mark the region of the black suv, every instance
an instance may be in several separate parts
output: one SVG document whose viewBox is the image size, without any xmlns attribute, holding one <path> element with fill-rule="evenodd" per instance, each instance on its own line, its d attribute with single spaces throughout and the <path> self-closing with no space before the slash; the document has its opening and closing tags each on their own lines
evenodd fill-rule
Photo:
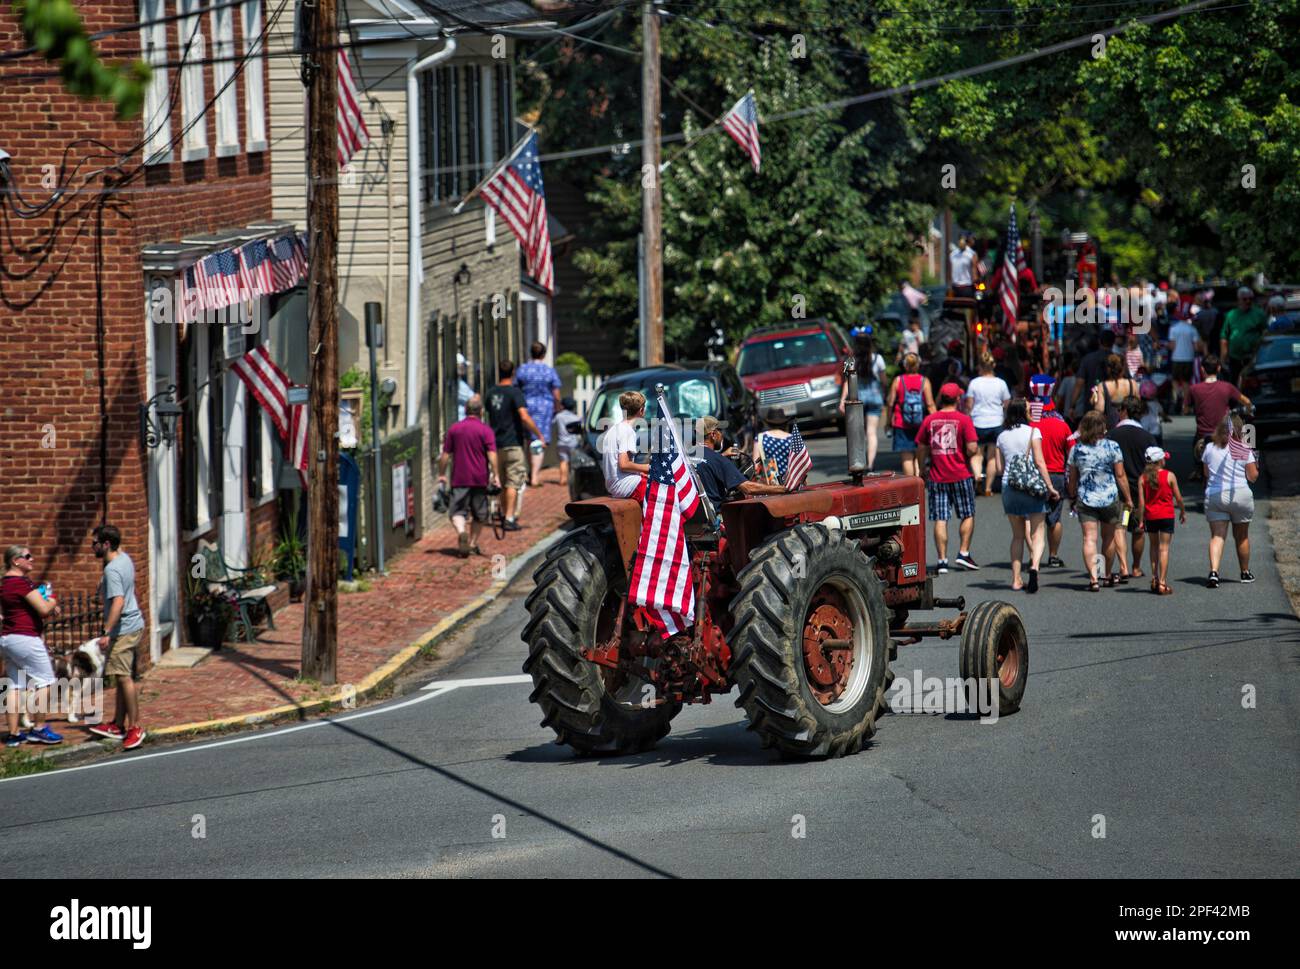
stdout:
<svg viewBox="0 0 1300 969">
<path fill-rule="evenodd" d="M 570 458 L 569 491 L 574 501 L 607 494 L 602 470 L 598 439 L 605 429 L 624 419 L 617 398 L 629 390 L 640 391 L 647 399 L 646 419 L 659 417 L 654 389 L 658 383 L 665 385 L 667 405 L 675 418 L 715 417 L 723 423 L 723 432 L 728 444 L 735 443 L 746 453 L 752 445 L 756 405 L 754 395 L 745 388 L 733 367 L 724 361 L 682 363 L 636 369 L 612 376 L 601 385 L 582 421 L 582 440 Z"/>
</svg>

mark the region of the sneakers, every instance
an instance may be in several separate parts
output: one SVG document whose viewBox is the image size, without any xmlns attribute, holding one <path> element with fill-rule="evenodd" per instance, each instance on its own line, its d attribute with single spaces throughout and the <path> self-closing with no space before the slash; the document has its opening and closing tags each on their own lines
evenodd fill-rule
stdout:
<svg viewBox="0 0 1300 969">
<path fill-rule="evenodd" d="M 48 726 L 44 726 L 38 729 L 28 731 L 26 735 L 29 742 L 37 742 L 47 744 L 58 744 L 63 741 L 63 737 L 53 731 Z"/>
<path fill-rule="evenodd" d="M 505 532 L 512 532 L 521 530 L 521 526 L 513 519 L 505 519 L 502 527 Z"/>
<path fill-rule="evenodd" d="M 468 532 L 461 532 L 458 537 L 458 544 L 457 555 L 461 558 L 468 558 L 470 554 L 470 537 Z"/>
<path fill-rule="evenodd" d="M 88 727 L 90 733 L 111 740 L 120 741 L 125 737 L 125 733 L 115 721 L 101 724 Z"/>
<path fill-rule="evenodd" d="M 1207 587 L 1211 589 L 1218 589 L 1220 579 L 1218 571 L 1210 571 L 1207 581 Z"/>
<path fill-rule="evenodd" d="M 1255 580 L 1253 573 L 1248 570 L 1243 570 L 1240 574 L 1240 581 L 1243 583 L 1253 583 Z"/>
<path fill-rule="evenodd" d="M 129 750 L 138 748 L 143 742 L 147 734 L 141 727 L 136 726 L 131 728 L 126 734 L 123 743 L 123 750 Z"/>
<path fill-rule="evenodd" d="M 981 568 L 973 559 L 969 553 L 960 552 L 955 560 L 955 565 L 965 569 L 975 571 Z"/>
<path fill-rule="evenodd" d="M 4 743 L 6 748 L 15 748 L 19 747 L 24 743 L 28 741 L 28 735 L 22 730 L 15 734 L 9 734 L 6 738 Z"/>
<path fill-rule="evenodd" d="M 947 559 L 943 559 L 938 562 L 936 569 L 936 574 L 947 574 L 949 571 L 949 565 Z"/>
<path fill-rule="evenodd" d="M 1046 566 L 1053 568 L 1065 568 L 1065 563 L 1058 556 L 1051 556 L 1047 561 Z"/>
</svg>

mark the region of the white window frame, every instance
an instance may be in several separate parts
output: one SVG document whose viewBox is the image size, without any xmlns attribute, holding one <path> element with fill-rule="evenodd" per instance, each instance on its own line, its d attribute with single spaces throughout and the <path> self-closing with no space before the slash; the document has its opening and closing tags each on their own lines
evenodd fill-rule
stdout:
<svg viewBox="0 0 1300 969">
<path fill-rule="evenodd" d="M 485 167 L 480 177 L 484 177 L 494 168 L 497 161 L 493 148 L 496 120 L 494 114 L 498 66 L 494 64 L 482 65 L 479 89 L 480 95 L 480 134 L 481 154 Z M 485 204 L 485 244 L 490 247 L 495 245 L 497 240 L 495 209 Z"/>
<path fill-rule="evenodd" d="M 140 30 L 142 59 L 153 66 L 151 78 L 145 90 L 143 111 L 144 165 L 164 164 L 172 161 L 168 75 L 167 24 L 155 22 L 166 16 L 166 0 L 140 0 L 139 9 L 141 26 Z"/>
<path fill-rule="evenodd" d="M 207 325 L 198 324 L 195 333 L 196 375 L 201 383 L 197 392 L 198 404 L 196 408 L 197 440 L 195 471 L 197 476 L 196 497 L 196 533 L 203 533 L 212 527 L 213 521 L 210 515 L 209 495 L 213 473 L 221 474 L 221 468 L 211 468 L 210 416 L 209 412 L 212 405 L 209 330 Z"/>
<path fill-rule="evenodd" d="M 181 72 L 181 96 L 183 111 L 182 161 L 187 162 L 207 158 L 209 154 L 206 127 L 203 64 L 205 57 L 206 41 L 202 31 L 200 0 L 177 0 L 177 11 L 181 18 L 177 22 L 179 60 L 184 61 L 184 66 L 179 68 Z"/>
<path fill-rule="evenodd" d="M 235 77 L 235 67 L 234 12 L 232 7 L 216 3 L 210 13 L 212 35 L 215 125 L 217 142 L 215 151 L 216 157 L 229 157 L 240 153 L 239 131 L 238 86 Z"/>
<path fill-rule="evenodd" d="M 250 153 L 263 152 L 268 149 L 265 114 L 265 63 L 263 57 L 265 46 L 263 35 L 264 26 L 262 0 L 248 0 L 241 4 L 241 27 L 243 35 L 243 50 L 245 57 L 243 72 L 245 103 L 246 141 L 245 150 Z"/>
</svg>

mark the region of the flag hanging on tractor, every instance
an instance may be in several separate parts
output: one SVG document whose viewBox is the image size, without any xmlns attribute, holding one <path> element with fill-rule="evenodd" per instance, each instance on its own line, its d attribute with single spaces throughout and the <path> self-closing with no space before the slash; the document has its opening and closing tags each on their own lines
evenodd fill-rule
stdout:
<svg viewBox="0 0 1300 969">
<path fill-rule="evenodd" d="M 792 428 L 789 441 L 789 454 L 785 479 L 783 483 L 787 492 L 797 491 L 803 484 L 811 468 L 811 458 L 796 423 Z"/>
<path fill-rule="evenodd" d="M 643 519 L 636 560 L 629 584 L 629 597 L 632 604 L 643 607 L 652 624 L 666 636 L 671 636 L 694 624 L 695 598 L 690 565 L 690 553 L 686 543 L 683 527 L 699 506 L 700 498 L 685 462 L 671 435 L 665 434 L 661 446 L 652 456 L 643 506 Z"/>
<path fill-rule="evenodd" d="M 758 127 L 758 119 L 754 94 L 751 89 L 721 118 L 721 124 L 724 129 L 740 146 L 749 158 L 754 171 L 760 171 L 761 155 Z"/>
</svg>

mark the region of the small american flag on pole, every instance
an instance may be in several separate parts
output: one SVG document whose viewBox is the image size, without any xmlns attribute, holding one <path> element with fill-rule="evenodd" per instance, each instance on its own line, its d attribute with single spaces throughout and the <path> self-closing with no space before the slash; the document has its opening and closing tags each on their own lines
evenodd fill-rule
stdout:
<svg viewBox="0 0 1300 969">
<path fill-rule="evenodd" d="M 1015 332 L 1019 303 L 1019 287 L 1017 258 L 1020 250 L 1014 203 L 1011 206 L 1005 246 L 1002 259 L 1002 270 L 1000 274 L 999 294 L 1004 317 L 1004 328 L 1008 333 Z"/>
<path fill-rule="evenodd" d="M 274 292 L 280 292 L 292 288 L 306 275 L 307 268 L 305 260 L 296 238 L 290 234 L 275 240 L 270 246 L 272 255 L 272 283 Z"/>
<path fill-rule="evenodd" d="M 527 272 L 542 287 L 549 292 L 554 292 L 554 278 L 546 201 L 538 154 L 536 132 L 530 132 L 498 171 L 482 185 L 479 194 L 506 222 L 523 247 Z"/>
<path fill-rule="evenodd" d="M 354 82 L 349 60 L 344 50 L 340 48 L 338 52 L 338 100 L 337 111 L 339 168 L 345 167 L 354 154 L 367 146 L 371 138 L 361 111 L 357 87 Z"/>
<path fill-rule="evenodd" d="M 740 146 L 748 156 L 755 172 L 760 171 L 761 153 L 759 139 L 757 109 L 752 89 L 742 97 L 721 119 L 722 127 Z"/>
<path fill-rule="evenodd" d="M 698 509 L 699 497 L 683 458 L 670 437 L 666 436 L 665 446 L 652 456 L 643 508 L 643 519 L 636 560 L 629 584 L 629 598 L 633 605 L 643 607 L 651 622 L 666 636 L 674 635 L 692 624 L 695 610 L 695 599 L 688 550 L 682 524 Z"/>
<path fill-rule="evenodd" d="M 1249 464 L 1257 460 L 1255 453 L 1252 448 L 1237 436 L 1234 429 L 1230 433 L 1228 443 L 1229 456 L 1236 461 Z"/>
<path fill-rule="evenodd" d="M 792 428 L 789 444 L 790 448 L 784 485 L 787 492 L 797 491 L 803 484 L 811 468 L 811 458 L 796 423 Z"/>
<path fill-rule="evenodd" d="M 196 265 L 196 278 L 203 297 L 204 306 L 208 309 L 217 309 L 231 305 L 240 301 L 239 268 L 239 260 L 234 250 L 223 250 L 199 261 Z"/>
</svg>

